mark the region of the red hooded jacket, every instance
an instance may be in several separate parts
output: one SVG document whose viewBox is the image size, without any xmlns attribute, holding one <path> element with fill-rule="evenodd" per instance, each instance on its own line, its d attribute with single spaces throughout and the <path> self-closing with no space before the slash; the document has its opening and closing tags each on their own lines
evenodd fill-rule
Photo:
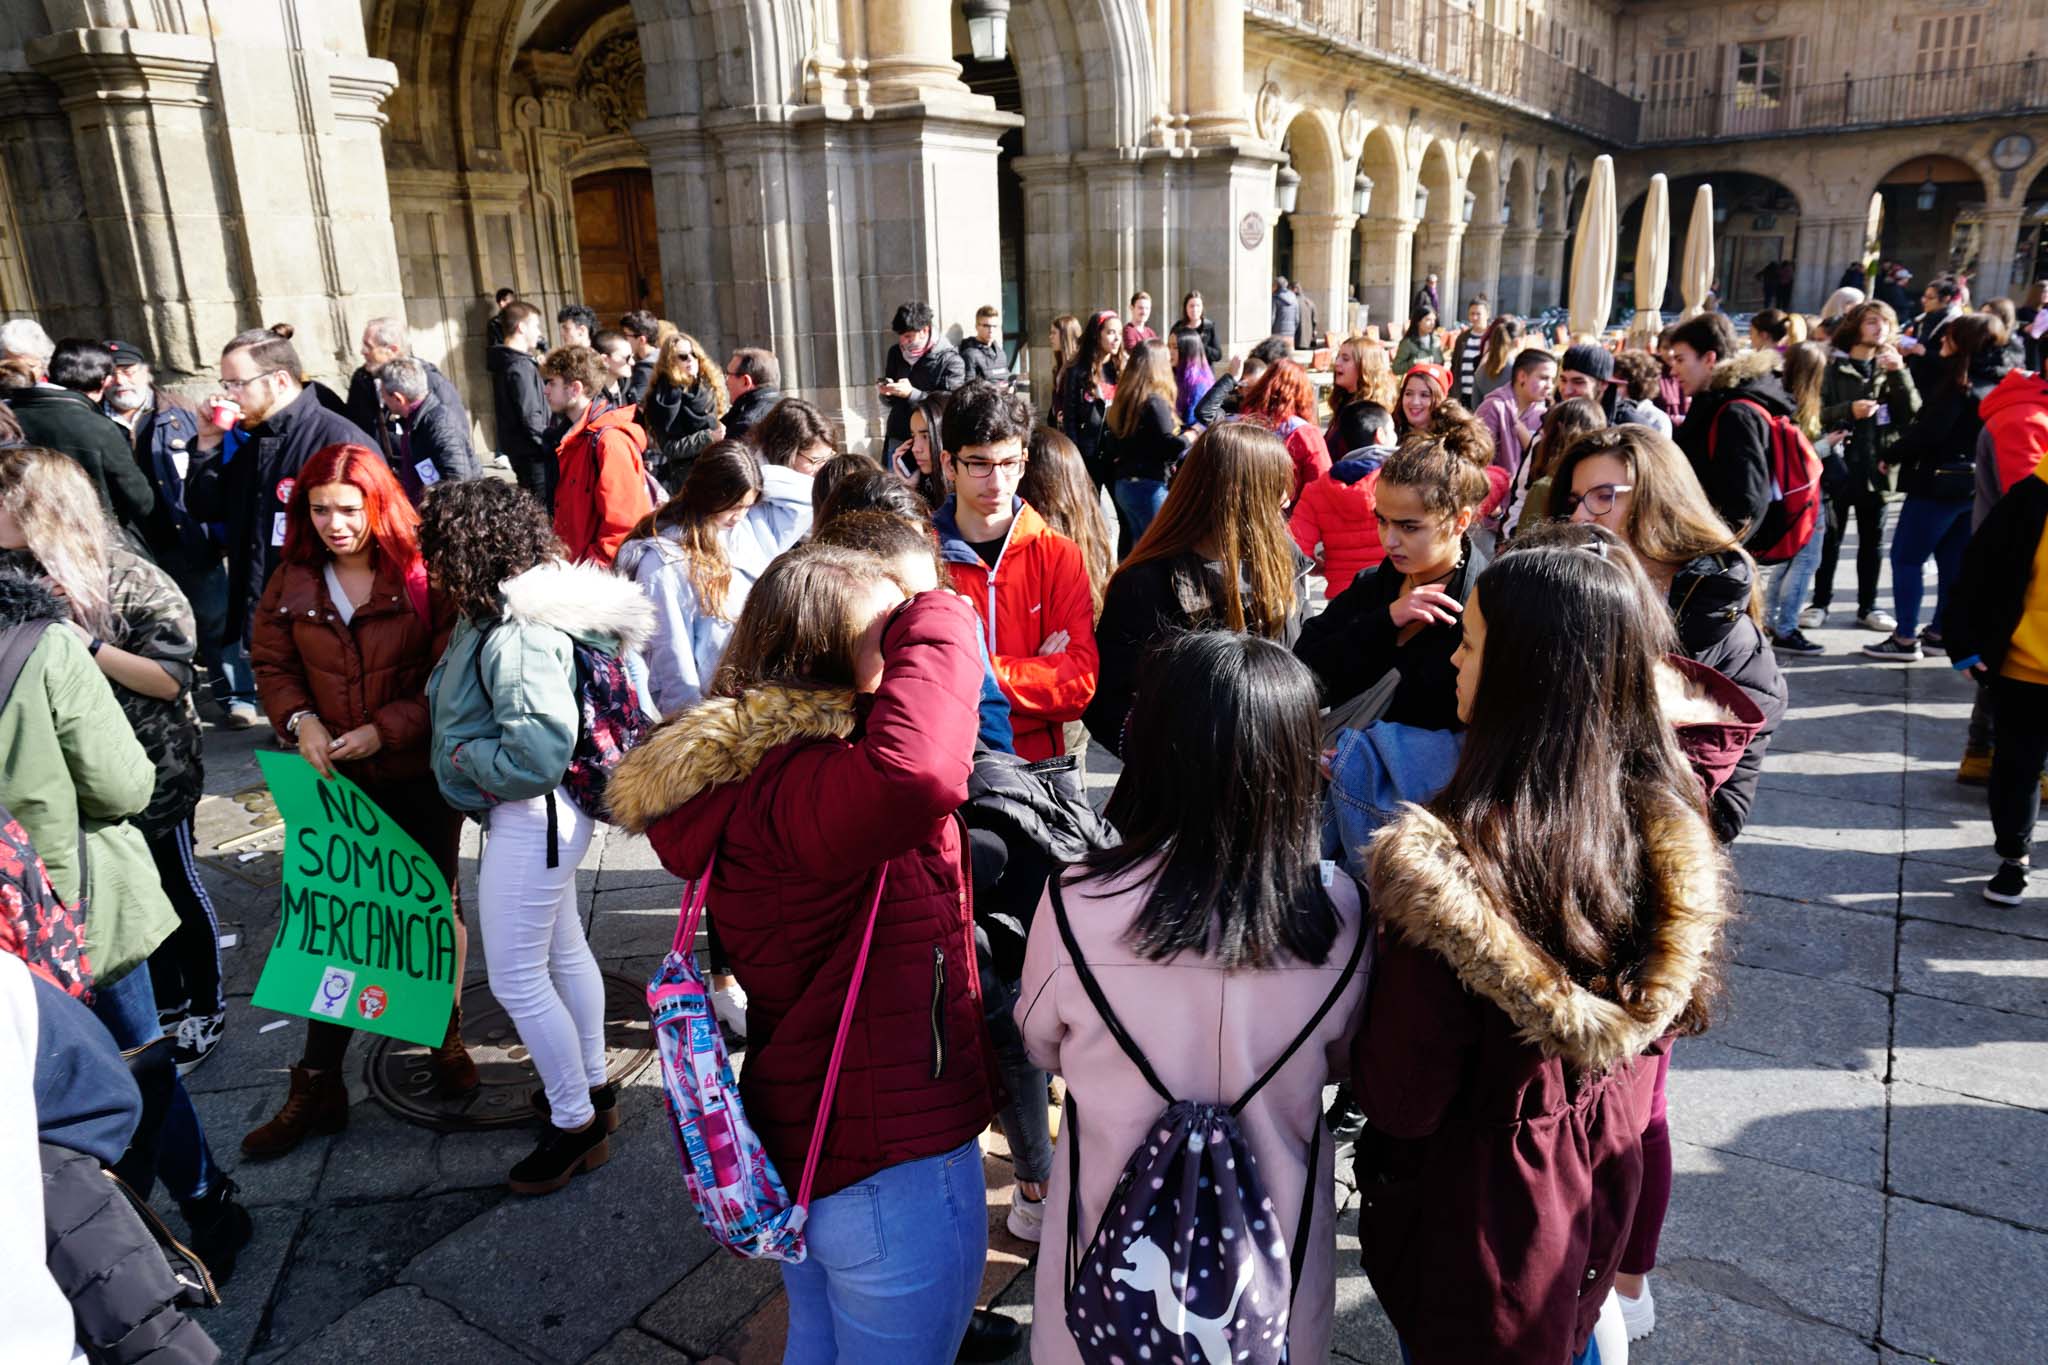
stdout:
<svg viewBox="0 0 2048 1365">
<path fill-rule="evenodd" d="M 886 883 L 815 1181 L 814 1197 L 825 1197 L 893 1165 L 951 1151 L 980 1132 L 995 1108 L 959 828 L 952 814 L 967 796 L 983 675 L 972 612 L 956 596 L 930 591 L 898 610 L 883 633 L 884 677 L 872 698 L 837 689 L 763 685 L 736 699 L 711 698 L 663 723 L 624 759 L 607 788 L 612 815 L 628 829 L 647 832 L 665 868 L 679 877 L 696 878 L 718 854 L 707 903 L 749 1002 L 749 1046 L 740 1084 L 747 1117 L 794 1196 L 876 879 L 886 867 Z"/>
<path fill-rule="evenodd" d="M 643 456 L 648 444 L 645 433 L 635 420 L 637 409 L 632 405 L 601 408 L 595 402 L 563 437 L 557 449 L 559 476 L 555 502 L 555 532 L 571 562 L 593 562 L 609 569 L 633 526 L 653 509 L 648 491 Z"/>
<path fill-rule="evenodd" d="M 1375 491 L 1380 467 L 1392 447 L 1354 452 L 1302 489 L 1290 516 L 1289 529 L 1302 553 L 1316 559 L 1326 583 L 1326 598 L 1334 599 L 1349 587 L 1360 571 L 1378 566 L 1386 556 L 1377 528 Z"/>
<path fill-rule="evenodd" d="M 1030 762 L 1064 753 L 1063 724 L 1080 719 L 1095 691 L 1100 673 L 1090 584 L 1082 551 L 1074 542 L 1052 530 L 1035 510 L 1019 497 L 1005 544 L 992 569 L 962 536 L 955 515 L 955 503 L 950 500 L 933 517 L 955 590 L 970 599 L 979 617 L 998 683 L 1011 705 L 1016 754 Z M 1068 647 L 1061 653 L 1039 655 L 1039 646 L 1060 629 L 1068 632 Z"/>
<path fill-rule="evenodd" d="M 1993 442 L 1998 486 L 2001 494 L 2029 475 L 2048 451 L 2048 377 L 2032 371 L 2012 370 L 1979 403 L 1979 416 Z"/>
</svg>

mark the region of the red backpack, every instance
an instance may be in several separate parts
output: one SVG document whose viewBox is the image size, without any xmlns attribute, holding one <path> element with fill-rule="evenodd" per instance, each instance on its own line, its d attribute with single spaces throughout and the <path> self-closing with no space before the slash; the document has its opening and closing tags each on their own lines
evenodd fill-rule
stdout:
<svg viewBox="0 0 2048 1365">
<path fill-rule="evenodd" d="M 1816 529 L 1822 506 L 1822 463 L 1804 432 L 1790 416 L 1774 414 L 1754 399 L 1734 399 L 1717 415 L 1709 433 L 1709 459 L 1713 458 L 1721 417 L 1735 404 L 1751 406 L 1763 417 L 1767 431 L 1770 501 L 1762 518 L 1750 534 L 1748 545 L 1755 561 L 1762 566 L 1790 561 L 1806 546 Z"/>
</svg>

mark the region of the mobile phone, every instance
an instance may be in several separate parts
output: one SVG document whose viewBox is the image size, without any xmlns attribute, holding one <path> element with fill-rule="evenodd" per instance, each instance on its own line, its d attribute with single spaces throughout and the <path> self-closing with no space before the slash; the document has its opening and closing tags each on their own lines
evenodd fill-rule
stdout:
<svg viewBox="0 0 2048 1365">
<path fill-rule="evenodd" d="M 1874 416 L 1877 425 L 1881 427 L 1890 425 L 1891 421 L 1888 404 L 1881 403 L 1877 406 Z"/>
</svg>

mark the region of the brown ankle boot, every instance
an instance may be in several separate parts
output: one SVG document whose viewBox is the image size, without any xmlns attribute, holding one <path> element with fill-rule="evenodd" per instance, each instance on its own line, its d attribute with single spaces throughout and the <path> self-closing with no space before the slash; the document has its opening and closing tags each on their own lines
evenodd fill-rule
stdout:
<svg viewBox="0 0 2048 1365">
<path fill-rule="evenodd" d="M 255 1161 L 281 1157 L 296 1149 L 307 1135 L 340 1133 L 347 1125 L 349 1102 L 346 1084 L 339 1070 L 316 1072 L 297 1064 L 290 1071 L 290 1090 L 282 1107 L 270 1121 L 246 1134 L 240 1143 L 245 1156 Z"/>
<path fill-rule="evenodd" d="M 443 1041 L 431 1052 L 431 1064 L 437 1090 L 445 1095 L 458 1097 L 476 1089 L 480 1082 L 477 1067 L 467 1051 L 461 1032 L 462 1011 L 459 1004 L 454 1007 Z"/>
</svg>

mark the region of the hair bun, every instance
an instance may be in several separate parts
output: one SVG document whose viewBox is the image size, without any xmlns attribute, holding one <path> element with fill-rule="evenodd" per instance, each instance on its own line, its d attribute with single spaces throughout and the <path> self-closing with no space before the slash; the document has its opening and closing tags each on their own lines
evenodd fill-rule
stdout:
<svg viewBox="0 0 2048 1365">
<path fill-rule="evenodd" d="M 295 334 L 295 328 L 289 322 L 279 322 L 270 325 L 268 330 L 280 339 L 291 340 Z"/>
<path fill-rule="evenodd" d="M 1484 424 L 1454 400 L 1446 400 L 1438 406 L 1426 429 L 1429 436 L 1449 454 L 1479 469 L 1484 469 L 1494 462 L 1496 451 L 1492 436 Z"/>
</svg>

